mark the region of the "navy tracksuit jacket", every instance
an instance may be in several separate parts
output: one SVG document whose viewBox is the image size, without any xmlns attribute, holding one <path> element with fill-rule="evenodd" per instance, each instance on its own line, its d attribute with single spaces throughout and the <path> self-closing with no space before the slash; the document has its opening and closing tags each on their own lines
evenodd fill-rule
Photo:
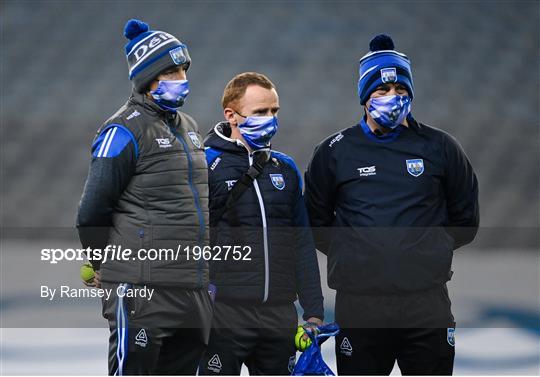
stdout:
<svg viewBox="0 0 540 377">
<path fill-rule="evenodd" d="M 306 186 L 305 198 L 317 248 L 328 255 L 329 286 L 339 291 L 357 294 L 392 293 L 427 289 L 442 285 L 450 279 L 453 250 L 472 241 L 477 231 L 479 222 L 478 189 L 477 179 L 467 157 L 456 140 L 445 132 L 417 122 L 409 115 L 409 127 L 400 126 L 394 131 L 380 138 L 371 132 L 364 120 L 357 124 L 329 137 L 317 146 L 305 176 Z"/>
<path fill-rule="evenodd" d="M 231 258 L 219 260 L 210 260 L 210 282 L 217 286 L 216 300 L 249 305 L 264 304 L 283 304 L 295 302 L 297 295 L 304 310 L 303 318 L 316 317 L 323 319 L 323 303 L 317 259 L 302 192 L 301 177 L 293 160 L 284 154 L 272 150 L 270 160 L 256 180 L 242 195 L 229 211 L 216 221 L 215 216 L 219 209 L 223 207 L 235 182 L 247 171 L 253 159 L 244 146 L 230 138 L 230 126 L 223 121 L 211 131 L 205 140 L 209 183 L 209 202 L 212 245 L 235 245 L 252 247 L 248 260 L 235 260 Z"/>
</svg>

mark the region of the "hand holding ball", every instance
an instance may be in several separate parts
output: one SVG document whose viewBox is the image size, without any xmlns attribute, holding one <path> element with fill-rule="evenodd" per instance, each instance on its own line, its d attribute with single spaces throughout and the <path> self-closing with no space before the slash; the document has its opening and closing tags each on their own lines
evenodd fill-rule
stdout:
<svg viewBox="0 0 540 377">
<path fill-rule="evenodd" d="M 87 262 L 82 265 L 80 269 L 80 274 L 81 278 L 85 283 L 93 286 L 94 281 L 95 273 L 91 264 L 91 263 Z"/>
<path fill-rule="evenodd" d="M 303 326 L 298 326 L 296 335 L 295 336 L 295 345 L 297 350 L 301 352 L 305 351 L 311 344 L 312 342 L 310 338 L 305 339 L 304 335 L 308 336 L 307 335 L 306 332 Z"/>
</svg>

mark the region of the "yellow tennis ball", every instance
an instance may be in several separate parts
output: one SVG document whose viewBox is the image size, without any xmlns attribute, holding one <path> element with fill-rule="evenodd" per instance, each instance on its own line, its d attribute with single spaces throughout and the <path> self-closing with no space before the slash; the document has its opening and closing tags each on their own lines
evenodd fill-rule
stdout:
<svg viewBox="0 0 540 377">
<path fill-rule="evenodd" d="M 297 350 L 301 352 L 305 351 L 311 344 L 312 342 L 310 338 L 304 339 L 303 336 L 305 334 L 305 330 L 302 326 L 298 326 L 296 335 L 295 336 L 295 345 Z"/>
<path fill-rule="evenodd" d="M 87 262 L 82 265 L 80 269 L 80 275 L 82 280 L 88 283 L 92 283 L 94 279 L 95 274 L 92 266 L 91 263 Z"/>
</svg>

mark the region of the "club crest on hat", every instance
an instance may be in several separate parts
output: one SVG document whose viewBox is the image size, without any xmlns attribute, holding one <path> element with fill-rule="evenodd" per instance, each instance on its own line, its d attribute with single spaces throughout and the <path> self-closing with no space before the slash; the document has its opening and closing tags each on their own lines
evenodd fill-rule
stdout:
<svg viewBox="0 0 540 377">
<path fill-rule="evenodd" d="M 282 174 L 270 174 L 270 176 L 273 186 L 279 190 L 283 190 L 285 187 L 285 183 L 284 178 Z"/>
<path fill-rule="evenodd" d="M 406 164 L 407 170 L 412 176 L 417 177 L 423 173 L 424 171 L 424 164 L 423 159 L 409 159 L 411 160 L 406 160 Z"/>
<path fill-rule="evenodd" d="M 447 340 L 450 346 L 455 347 L 455 328 L 447 328 Z"/>
<path fill-rule="evenodd" d="M 381 75 L 381 79 L 383 83 L 393 82 L 397 82 L 397 77 L 396 68 L 391 67 L 393 68 L 384 68 L 380 70 Z"/>
<path fill-rule="evenodd" d="M 187 59 L 184 52 L 184 46 L 180 46 L 170 51 L 169 52 L 170 55 L 173 61 L 176 65 L 180 65 L 186 63 Z"/>
<path fill-rule="evenodd" d="M 192 142 L 197 148 L 201 148 L 202 145 L 199 139 L 198 138 L 197 134 L 194 132 L 188 132 L 188 134 Z"/>
</svg>

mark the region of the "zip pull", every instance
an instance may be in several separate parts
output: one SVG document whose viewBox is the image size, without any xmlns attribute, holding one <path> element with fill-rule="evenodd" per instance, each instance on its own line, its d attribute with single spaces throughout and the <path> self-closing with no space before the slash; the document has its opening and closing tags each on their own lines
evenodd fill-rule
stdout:
<svg viewBox="0 0 540 377">
<path fill-rule="evenodd" d="M 144 229 L 140 229 L 139 232 L 139 236 L 140 238 L 144 238 Z"/>
</svg>

